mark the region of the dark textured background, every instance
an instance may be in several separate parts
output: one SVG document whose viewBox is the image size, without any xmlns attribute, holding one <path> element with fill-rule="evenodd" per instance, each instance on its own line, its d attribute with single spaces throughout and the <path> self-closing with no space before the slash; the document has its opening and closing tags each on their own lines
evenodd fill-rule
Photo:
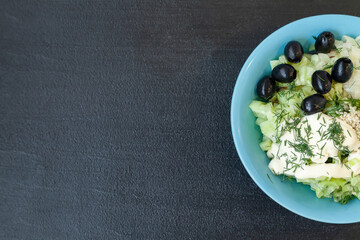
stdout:
<svg viewBox="0 0 360 240">
<path fill-rule="evenodd" d="M 259 0 L 255 1 L 132 1 L 2 1 L 0 6 L 0 238 L 5 239 L 263 239 L 356 239 L 360 234 L 360 224 L 334 225 L 315 222 L 293 214 L 268 198 L 254 183 L 241 165 L 232 141 L 229 117 L 230 100 L 237 75 L 248 55 L 271 32 L 292 21 L 307 16 L 326 13 L 339 13 L 359 15 L 360 1 L 278 1 Z"/>
</svg>

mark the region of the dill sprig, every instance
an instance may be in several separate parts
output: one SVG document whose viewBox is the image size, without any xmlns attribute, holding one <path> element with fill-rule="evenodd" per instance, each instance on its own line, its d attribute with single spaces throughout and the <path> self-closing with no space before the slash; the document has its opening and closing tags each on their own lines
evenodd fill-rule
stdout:
<svg viewBox="0 0 360 240">
<path fill-rule="evenodd" d="M 331 69 L 334 65 L 335 64 L 326 64 L 328 65 L 324 65 L 323 70 Z"/>
<path fill-rule="evenodd" d="M 283 175 L 281 183 L 282 182 L 283 182 L 287 180 L 291 182 L 293 181 L 293 177 L 285 175 Z"/>
<path fill-rule="evenodd" d="M 294 141 L 284 140 L 281 144 L 287 145 L 294 150 L 289 153 L 283 153 L 280 158 L 284 157 L 286 165 L 285 164 L 284 172 L 291 171 L 295 172 L 299 168 L 303 168 L 303 165 L 311 165 L 311 160 L 310 158 L 314 156 L 313 150 L 313 146 L 309 144 L 309 141 L 312 137 L 312 130 L 310 125 L 307 119 L 302 122 L 302 117 L 299 116 L 291 118 L 290 120 L 285 120 L 281 130 L 286 131 L 293 132 L 294 137 Z M 304 129 L 305 135 L 302 135 L 302 128 Z"/>
<path fill-rule="evenodd" d="M 329 124 L 328 128 L 323 134 L 322 139 L 324 138 L 333 141 L 334 145 L 339 151 L 339 156 L 340 160 L 344 160 L 345 156 L 349 155 L 351 152 L 348 146 L 344 146 L 343 144 L 345 140 L 345 136 L 343 130 L 343 129 L 339 122 L 336 122 L 335 118 L 334 120 L 333 118 L 333 122 Z"/>
<path fill-rule="evenodd" d="M 284 172 L 286 172 L 292 170 L 293 170 L 294 173 L 298 168 L 302 168 L 302 164 L 304 163 L 300 162 L 300 163 L 297 161 L 298 159 L 297 155 L 293 152 L 291 152 L 292 154 L 292 156 L 288 157 L 286 160 L 285 169 L 284 167 Z"/>
<path fill-rule="evenodd" d="M 352 72 L 355 68 L 355 70 L 360 70 L 360 66 L 354 67 L 354 65 L 351 69 Z"/>
<path fill-rule="evenodd" d="M 343 48 L 338 48 L 334 46 L 335 49 L 337 53 L 341 53 L 341 52 Z"/>
<path fill-rule="evenodd" d="M 273 183 L 273 182 L 270 177 L 268 173 L 267 176 L 271 183 Z"/>
<path fill-rule="evenodd" d="M 294 148 L 295 151 L 301 153 L 305 152 L 306 154 L 306 155 L 310 156 L 314 156 L 314 155 L 311 150 L 311 149 L 308 144 L 304 142 L 298 143 L 293 143 L 289 141 L 290 142 L 288 142 L 291 147 Z"/>
<path fill-rule="evenodd" d="M 324 111 L 324 113 L 332 117 L 337 117 L 348 111 L 348 107 L 351 106 L 356 107 L 357 111 L 358 110 L 360 109 L 360 99 L 337 99 L 333 100 L 327 101 L 327 106 Z"/>
</svg>

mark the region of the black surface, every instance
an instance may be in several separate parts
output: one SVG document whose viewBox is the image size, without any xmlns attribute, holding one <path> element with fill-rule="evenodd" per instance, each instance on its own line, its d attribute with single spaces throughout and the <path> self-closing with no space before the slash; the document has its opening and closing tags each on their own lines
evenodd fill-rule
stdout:
<svg viewBox="0 0 360 240">
<path fill-rule="evenodd" d="M 0 1 L 0 238 L 5 239 L 264 239 L 355 239 L 360 235 L 360 224 L 334 225 L 315 222 L 293 214 L 268 198 L 253 182 L 239 161 L 232 140 L 229 117 L 230 100 L 237 75 L 249 54 L 268 34 L 291 21 L 307 16 L 325 13 L 359 14 L 360 5 L 358 1 L 266 1 L 131 1 Z"/>
</svg>

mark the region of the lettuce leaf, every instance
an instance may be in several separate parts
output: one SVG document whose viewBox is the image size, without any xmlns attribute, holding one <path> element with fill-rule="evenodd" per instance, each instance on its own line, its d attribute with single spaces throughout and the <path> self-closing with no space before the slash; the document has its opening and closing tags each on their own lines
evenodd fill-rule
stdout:
<svg viewBox="0 0 360 240">
<path fill-rule="evenodd" d="M 315 191 L 317 198 L 333 198 L 334 201 L 339 203 L 343 205 L 356 196 L 360 200 L 360 175 L 347 179 L 332 178 L 322 177 L 314 179 L 297 179 L 297 181 L 306 185 L 310 185 L 311 189 Z"/>
</svg>

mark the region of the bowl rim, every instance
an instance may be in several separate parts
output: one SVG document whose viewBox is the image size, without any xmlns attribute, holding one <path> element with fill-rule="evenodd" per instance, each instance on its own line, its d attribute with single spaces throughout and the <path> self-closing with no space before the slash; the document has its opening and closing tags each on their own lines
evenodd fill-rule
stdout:
<svg viewBox="0 0 360 240">
<path fill-rule="evenodd" d="M 258 52 L 262 45 L 278 34 L 301 23 L 301 22 L 311 20 L 317 20 L 323 18 L 346 18 L 355 19 L 359 20 L 360 17 L 356 16 L 349 15 L 343 14 L 323 14 L 321 15 L 316 15 L 303 18 L 293 21 L 287 24 L 282 26 L 273 32 L 260 42 L 256 47 L 251 53 L 241 68 L 240 72 L 238 75 L 234 88 L 232 96 L 230 112 L 230 118 L 232 135 L 236 150 L 241 161 L 246 170 L 252 179 L 261 190 L 269 197 L 274 201 L 286 209 L 298 215 L 308 219 L 316 221 L 325 223 L 338 224 L 344 224 L 355 223 L 360 222 L 360 219 L 357 220 L 353 219 L 346 220 L 342 219 L 331 221 L 327 219 L 306 214 L 302 213 L 299 209 L 287 205 L 286 201 L 284 201 L 279 197 L 274 195 L 263 186 L 259 182 L 251 171 L 246 161 L 244 160 L 239 141 L 239 134 L 237 133 L 237 129 L 235 129 L 235 105 L 234 100 L 240 86 L 239 79 L 241 79 L 245 73 L 247 69 L 251 63 L 254 57 Z"/>
</svg>

